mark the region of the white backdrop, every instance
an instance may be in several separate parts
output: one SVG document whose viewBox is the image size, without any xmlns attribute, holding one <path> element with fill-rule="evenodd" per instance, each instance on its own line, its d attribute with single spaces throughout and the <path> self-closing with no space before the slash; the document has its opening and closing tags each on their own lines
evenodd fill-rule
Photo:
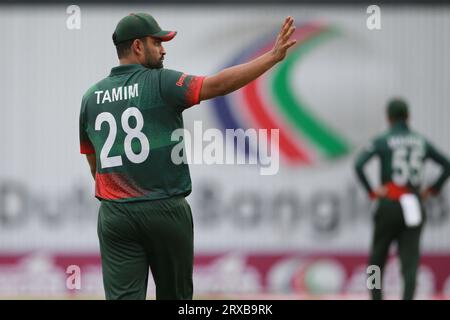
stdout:
<svg viewBox="0 0 450 320">
<path fill-rule="evenodd" d="M 193 194 L 188 198 L 194 210 L 196 251 L 205 252 L 224 250 L 243 250 L 264 251 L 296 249 L 306 251 L 367 251 L 371 233 L 370 206 L 355 180 L 352 169 L 354 153 L 373 136 L 386 128 L 383 112 L 386 101 L 394 95 L 404 96 L 411 103 L 412 125 L 449 155 L 450 85 L 450 40 L 446 34 L 450 27 L 450 12 L 448 8 L 382 7 L 382 30 L 372 31 L 366 29 L 366 7 L 259 6 L 255 7 L 199 6 L 81 7 L 81 30 L 66 29 L 66 6 L 1 7 L 0 24 L 2 46 L 0 84 L 2 100 L 0 123 L 0 143 L 2 147 L 0 173 L 0 251 L 4 253 L 43 249 L 66 252 L 98 252 L 96 230 L 97 202 L 93 197 L 93 186 L 86 161 L 78 151 L 78 116 L 81 97 L 88 87 L 108 74 L 117 61 L 111 35 L 118 20 L 129 12 L 144 11 L 153 14 L 163 28 L 178 30 L 177 38 L 165 45 L 167 54 L 164 66 L 192 74 L 207 75 L 217 72 L 235 55 L 251 45 L 261 36 L 274 33 L 286 15 L 293 15 L 299 24 L 310 21 L 323 21 L 340 29 L 343 35 L 324 44 L 296 65 L 291 81 L 317 115 L 342 133 L 354 147 L 351 153 L 338 161 L 328 161 L 320 158 L 310 166 L 282 166 L 276 176 L 261 176 L 256 166 L 192 165 Z M 447 207 L 450 188 L 446 187 L 441 198 L 432 202 L 431 218 L 425 232 L 423 246 L 428 251 L 450 251 L 450 226 Z M 185 125 L 191 130 L 195 120 L 204 120 L 204 127 L 219 126 L 210 102 L 206 101 L 184 113 Z M 431 180 L 439 172 L 430 165 L 426 177 Z M 373 176 L 376 164 L 370 169 Z"/>
</svg>

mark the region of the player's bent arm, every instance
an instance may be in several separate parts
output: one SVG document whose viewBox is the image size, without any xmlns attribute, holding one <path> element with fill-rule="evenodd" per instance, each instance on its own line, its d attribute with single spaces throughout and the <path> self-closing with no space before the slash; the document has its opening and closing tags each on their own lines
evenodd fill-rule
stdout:
<svg viewBox="0 0 450 320">
<path fill-rule="evenodd" d="M 285 58 L 288 49 L 293 46 L 297 41 L 289 39 L 295 30 L 292 17 L 287 17 L 282 26 L 272 50 L 249 62 L 228 68 L 223 70 L 217 74 L 204 79 L 200 92 L 200 100 L 205 100 L 230 93 L 244 86 L 257 78 L 272 67 L 277 63 Z"/>
<path fill-rule="evenodd" d="M 441 166 L 441 172 L 437 180 L 429 187 L 429 191 L 433 194 L 438 194 L 442 188 L 446 181 L 450 176 L 450 162 L 448 158 L 442 153 L 435 148 L 430 144 L 428 144 L 427 149 L 427 157 L 431 159 L 437 163 Z"/>
<path fill-rule="evenodd" d="M 86 157 L 90 168 L 91 174 L 95 181 L 96 169 L 96 158 L 95 154 L 86 154 Z"/>
<path fill-rule="evenodd" d="M 374 191 L 367 178 L 364 172 L 364 169 L 365 165 L 375 154 L 374 150 L 364 150 L 364 151 L 360 153 L 355 162 L 354 169 L 359 180 L 362 185 L 367 192 L 369 196 L 369 197 L 374 198 L 375 196 Z"/>
</svg>

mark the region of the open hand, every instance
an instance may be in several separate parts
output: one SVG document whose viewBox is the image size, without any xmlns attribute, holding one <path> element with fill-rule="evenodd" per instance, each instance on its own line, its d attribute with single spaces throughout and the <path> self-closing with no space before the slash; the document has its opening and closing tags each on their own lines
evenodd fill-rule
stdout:
<svg viewBox="0 0 450 320">
<path fill-rule="evenodd" d="M 386 186 L 380 186 L 380 187 L 374 190 L 372 195 L 373 197 L 373 198 L 377 199 L 386 197 L 388 193 L 388 190 Z"/>
<path fill-rule="evenodd" d="M 428 188 L 423 190 L 420 193 L 420 195 L 423 200 L 427 200 L 429 198 L 434 195 L 432 191 L 432 189 Z"/>
<path fill-rule="evenodd" d="M 277 62 L 282 61 L 285 57 L 288 49 L 293 46 L 296 42 L 296 40 L 290 40 L 291 36 L 295 30 L 295 26 L 293 25 L 294 19 L 290 16 L 285 19 L 285 20 L 278 35 L 274 46 L 271 52 Z"/>
</svg>

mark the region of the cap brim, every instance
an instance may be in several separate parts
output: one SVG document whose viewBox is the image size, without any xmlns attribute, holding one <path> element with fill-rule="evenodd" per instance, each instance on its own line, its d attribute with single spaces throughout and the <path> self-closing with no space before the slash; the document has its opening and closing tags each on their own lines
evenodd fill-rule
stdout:
<svg viewBox="0 0 450 320">
<path fill-rule="evenodd" d="M 173 39 L 176 36 L 177 32 L 178 31 L 160 31 L 160 32 L 150 35 L 156 38 L 161 40 L 162 41 L 169 41 Z"/>
</svg>

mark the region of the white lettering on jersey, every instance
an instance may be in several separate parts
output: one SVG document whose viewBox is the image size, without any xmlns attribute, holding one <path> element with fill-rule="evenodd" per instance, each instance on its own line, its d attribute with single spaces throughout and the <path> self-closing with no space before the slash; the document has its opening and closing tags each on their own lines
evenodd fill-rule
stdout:
<svg viewBox="0 0 450 320">
<path fill-rule="evenodd" d="M 123 87 L 117 87 L 110 90 L 99 91 L 95 91 L 97 104 L 103 104 L 107 102 L 109 103 L 112 102 L 126 100 L 140 96 L 139 95 L 138 82 L 134 84 Z"/>
</svg>

